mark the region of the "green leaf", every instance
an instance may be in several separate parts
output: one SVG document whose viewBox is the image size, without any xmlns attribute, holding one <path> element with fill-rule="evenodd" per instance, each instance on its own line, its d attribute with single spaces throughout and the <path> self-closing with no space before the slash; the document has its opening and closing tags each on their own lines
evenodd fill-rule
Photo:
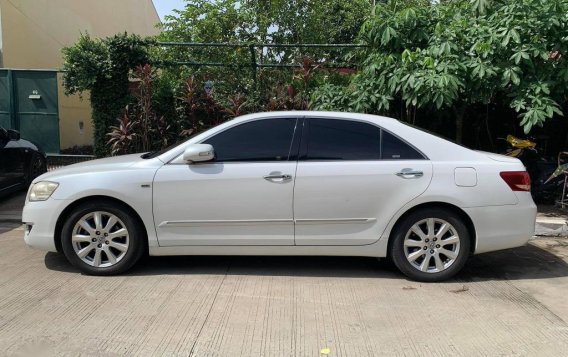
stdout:
<svg viewBox="0 0 568 357">
<path fill-rule="evenodd" d="M 511 37 L 508 33 L 503 39 L 501 43 L 502 46 L 505 47 L 507 46 L 511 38 Z"/>
<path fill-rule="evenodd" d="M 391 27 L 387 26 L 383 32 L 381 40 L 381 44 L 383 45 L 387 45 L 391 39 L 392 38 L 395 36 L 396 36 L 396 31 Z"/>
<path fill-rule="evenodd" d="M 522 57 L 522 52 L 518 52 L 514 54 L 508 59 L 515 61 L 514 62 L 515 64 L 519 64 Z"/>
<path fill-rule="evenodd" d="M 543 92 L 548 95 L 550 94 L 550 91 L 547 85 L 543 84 L 541 87 L 542 91 Z"/>
<path fill-rule="evenodd" d="M 515 29 L 511 29 L 509 32 L 509 33 L 513 39 L 516 43 L 520 43 L 520 38 L 519 34 Z"/>
</svg>

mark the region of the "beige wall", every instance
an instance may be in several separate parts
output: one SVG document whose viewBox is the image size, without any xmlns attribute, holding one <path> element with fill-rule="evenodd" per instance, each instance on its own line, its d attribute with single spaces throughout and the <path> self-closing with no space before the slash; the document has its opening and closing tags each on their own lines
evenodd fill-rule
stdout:
<svg viewBox="0 0 568 357">
<path fill-rule="evenodd" d="M 0 0 L 0 33 L 1 37 L 3 67 L 23 69 L 56 69 L 62 66 L 61 48 L 74 43 L 83 31 L 95 37 L 107 37 L 123 31 L 143 35 L 155 35 L 160 31 L 154 26 L 159 22 L 159 18 L 151 0 Z M 88 99 L 88 93 L 83 94 L 83 101 L 77 96 L 65 96 L 59 79 L 60 148 L 92 144 L 92 129 L 90 105 Z M 84 122 L 84 131 L 80 133 L 79 122 Z"/>
</svg>

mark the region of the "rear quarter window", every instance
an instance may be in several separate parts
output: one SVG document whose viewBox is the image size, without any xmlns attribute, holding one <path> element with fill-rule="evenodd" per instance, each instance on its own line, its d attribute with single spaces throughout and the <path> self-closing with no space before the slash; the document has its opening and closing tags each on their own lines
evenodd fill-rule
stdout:
<svg viewBox="0 0 568 357">
<path fill-rule="evenodd" d="M 382 129 L 382 137 L 381 144 L 382 142 L 381 158 L 384 160 L 421 160 L 425 158 L 421 153 L 407 143 L 400 139 L 394 135 Z"/>
</svg>

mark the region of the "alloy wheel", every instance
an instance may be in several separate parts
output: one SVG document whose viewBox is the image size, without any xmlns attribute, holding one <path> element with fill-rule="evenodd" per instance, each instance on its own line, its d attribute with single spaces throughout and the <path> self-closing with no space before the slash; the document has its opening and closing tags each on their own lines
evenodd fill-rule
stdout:
<svg viewBox="0 0 568 357">
<path fill-rule="evenodd" d="M 437 218 L 427 218 L 417 222 L 407 231 L 404 241 L 404 253 L 409 263 L 417 270 L 428 273 L 437 273 L 445 270 L 451 266 L 456 260 L 458 256 L 460 248 L 460 238 L 455 227 L 447 221 Z"/>
<path fill-rule="evenodd" d="M 125 224 L 115 215 L 111 213 L 102 211 L 95 211 L 87 214 L 80 218 L 76 223 L 73 229 L 71 239 L 72 246 L 76 254 L 82 261 L 91 266 L 103 268 L 113 266 L 123 259 L 127 252 L 129 247 L 129 234 Z"/>
<path fill-rule="evenodd" d="M 45 172 L 43 160 L 38 156 L 36 156 L 33 160 L 31 164 L 31 179 L 33 179 Z"/>
</svg>

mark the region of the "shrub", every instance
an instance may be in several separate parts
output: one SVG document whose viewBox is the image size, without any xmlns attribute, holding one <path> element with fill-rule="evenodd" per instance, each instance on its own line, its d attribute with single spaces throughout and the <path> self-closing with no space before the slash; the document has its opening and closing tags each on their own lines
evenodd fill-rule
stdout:
<svg viewBox="0 0 568 357">
<path fill-rule="evenodd" d="M 129 72 L 137 66 L 149 63 L 148 47 L 151 41 L 135 35 L 124 33 L 103 39 L 92 38 L 87 34 L 83 34 L 74 45 L 63 48 L 63 82 L 66 95 L 90 91 L 90 98 L 92 110 L 92 118 L 94 126 L 94 140 L 95 154 L 100 157 L 109 154 L 106 135 L 116 119 L 121 116 L 121 112 L 131 100 L 129 89 Z"/>
</svg>

